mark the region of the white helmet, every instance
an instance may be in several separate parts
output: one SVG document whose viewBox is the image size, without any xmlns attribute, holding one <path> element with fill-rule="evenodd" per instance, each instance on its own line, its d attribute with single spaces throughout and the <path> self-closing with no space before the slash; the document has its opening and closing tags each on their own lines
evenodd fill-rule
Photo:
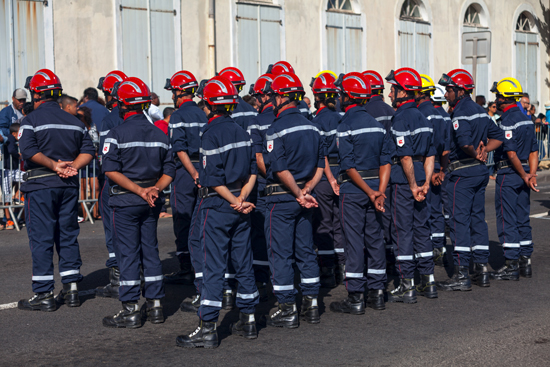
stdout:
<svg viewBox="0 0 550 367">
<path fill-rule="evenodd" d="M 447 101 L 444 96 L 446 91 L 445 92 L 445 88 L 439 84 L 436 84 L 435 87 L 436 88 L 434 92 L 431 97 L 432 101 L 437 102 L 446 103 Z"/>
</svg>

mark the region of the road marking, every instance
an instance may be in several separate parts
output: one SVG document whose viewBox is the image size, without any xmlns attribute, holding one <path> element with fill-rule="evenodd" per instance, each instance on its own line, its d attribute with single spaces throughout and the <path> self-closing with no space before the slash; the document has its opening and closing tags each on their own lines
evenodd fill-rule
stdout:
<svg viewBox="0 0 550 367">
<path fill-rule="evenodd" d="M 12 309 L 17 307 L 18 303 L 16 302 L 12 302 L 14 303 L 9 303 L 0 305 L 0 310 Z M 91 290 L 79 291 L 79 295 L 80 297 L 90 295 L 95 294 L 95 289 L 89 289 Z"/>
<path fill-rule="evenodd" d="M 544 213 L 535 214 L 530 216 L 530 218 L 539 218 L 543 219 L 545 218 L 541 218 L 547 216 L 548 214 L 548 212 L 544 212 Z"/>
</svg>

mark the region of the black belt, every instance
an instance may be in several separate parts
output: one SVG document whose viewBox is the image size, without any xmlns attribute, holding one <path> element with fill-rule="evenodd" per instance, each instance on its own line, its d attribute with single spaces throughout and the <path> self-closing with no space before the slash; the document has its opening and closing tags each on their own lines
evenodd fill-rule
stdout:
<svg viewBox="0 0 550 367">
<path fill-rule="evenodd" d="M 484 164 L 486 164 L 474 158 L 465 158 L 467 159 L 463 159 L 451 162 L 448 167 L 448 171 L 449 173 L 456 170 L 461 169 L 472 167 Z"/>
<path fill-rule="evenodd" d="M 513 168 L 512 163 L 508 160 L 502 160 L 504 161 L 500 161 L 495 164 L 495 170 L 497 171 L 504 168 L 511 167 Z M 523 165 L 529 165 L 529 164 L 528 160 L 520 160 L 520 163 Z"/>
<path fill-rule="evenodd" d="M 417 155 L 411 157 L 413 162 L 424 162 L 425 157 L 423 156 Z M 401 165 L 401 162 L 400 157 L 394 157 L 393 159 L 393 163 L 394 165 L 397 164 Z"/>
<path fill-rule="evenodd" d="M 44 167 L 45 168 L 38 168 L 29 170 L 23 173 L 22 179 L 25 182 L 36 179 L 44 177 L 55 176 L 57 175 L 57 173 L 49 169 Z"/>
<path fill-rule="evenodd" d="M 280 184 L 271 184 L 266 186 L 264 190 L 260 195 L 261 197 L 274 195 L 289 194 L 294 194 L 289 190 Z M 300 189 L 303 189 L 305 185 L 306 181 L 297 181 L 296 183 Z"/>
<path fill-rule="evenodd" d="M 335 166 L 339 166 L 338 161 L 338 157 L 330 157 L 326 158 L 328 159 L 329 166 L 333 167 Z"/>
<path fill-rule="evenodd" d="M 371 179 L 375 179 L 379 178 L 379 169 L 373 169 L 369 170 L 365 170 L 357 171 L 363 180 Z M 340 185 L 345 182 L 353 182 L 347 173 L 343 173 L 338 176 L 337 181 L 339 185 Z"/>
<path fill-rule="evenodd" d="M 114 186 L 110 186 L 109 195 L 109 196 L 120 195 L 124 194 L 133 193 L 132 191 L 127 190 L 123 188 L 118 185 L 112 185 Z M 158 180 L 148 180 L 144 181 L 131 181 L 134 183 L 143 188 L 145 188 L 153 186 L 157 183 Z"/>
<path fill-rule="evenodd" d="M 208 197 L 219 196 L 219 194 L 215 190 L 208 187 L 201 187 L 198 191 L 198 197 L 202 199 Z M 230 184 L 225 185 L 231 193 L 236 193 L 236 192 L 240 193 L 242 189 L 242 181 L 238 181 Z"/>
<path fill-rule="evenodd" d="M 190 158 L 191 163 L 200 163 L 200 157 L 198 153 L 197 154 L 189 155 L 189 160 Z M 180 157 L 176 155 L 175 160 L 176 163 L 182 161 L 178 158 Z"/>
</svg>

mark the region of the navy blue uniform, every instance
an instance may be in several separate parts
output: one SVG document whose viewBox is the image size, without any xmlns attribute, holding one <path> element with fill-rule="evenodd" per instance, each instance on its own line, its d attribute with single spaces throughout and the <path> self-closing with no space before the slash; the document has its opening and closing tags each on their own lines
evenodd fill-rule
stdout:
<svg viewBox="0 0 550 367">
<path fill-rule="evenodd" d="M 392 238 L 394 245 L 394 252 L 396 256 L 396 268 L 401 278 L 410 279 L 414 277 L 415 257 L 420 275 L 433 275 L 433 251 L 430 240 L 430 234 L 428 222 L 429 216 L 429 208 L 426 200 L 419 202 L 415 200 L 409 185 L 402 166 L 399 162 L 399 157 L 408 156 L 413 158 L 415 180 L 418 186 L 422 186 L 426 179 L 423 161 L 414 158 L 434 156 L 433 137 L 433 126 L 418 109 L 414 102 L 406 102 L 399 107 L 392 119 L 392 139 L 395 150 L 393 156 L 397 158 L 398 162 L 392 166 L 391 172 L 392 194 L 392 213 L 393 229 Z"/>
<path fill-rule="evenodd" d="M 314 189 L 319 206 L 314 211 L 314 242 L 318 249 L 320 266 L 330 268 L 334 268 L 335 264 L 335 254 L 337 255 L 339 264 L 345 264 L 344 242 L 340 222 L 339 196 L 335 194 L 325 174 L 323 174 L 321 180 Z M 336 180 L 339 173 L 338 161 L 337 130 L 342 117 L 338 112 L 322 107 L 316 114 L 312 122 L 320 128 L 323 138 L 326 151 L 325 154 L 329 161 L 331 172 Z"/>
<path fill-rule="evenodd" d="M 259 194 L 264 191 L 267 179 L 258 172 L 257 182 L 250 196 L 249 201 L 254 203 L 256 207 L 251 214 L 251 237 L 253 256 L 253 264 L 256 282 L 269 283 L 269 263 L 268 259 L 266 239 L 264 230 L 266 202 L 264 197 Z M 275 118 L 273 111 L 273 107 L 269 104 L 261 113 L 250 120 L 247 129 L 252 141 L 252 148 L 255 154 L 262 153 L 264 160 L 264 164 L 267 164 L 267 151 L 264 149 L 266 141 L 266 133 Z"/>
<path fill-rule="evenodd" d="M 201 305 L 197 315 L 204 321 L 213 322 L 217 321 L 222 304 L 222 294 L 224 286 L 224 276 L 230 254 L 238 285 L 236 297 L 236 304 L 244 314 L 253 314 L 259 299 L 259 294 L 255 285 L 250 238 L 250 215 L 236 212 L 225 199 L 218 195 L 203 198 L 199 214 L 201 225 L 200 241 L 204 260 L 203 285 L 201 296 Z M 233 185 L 241 186 L 252 175 L 258 174 L 249 135 L 235 123 L 232 118 L 220 116 L 211 120 L 204 129 L 202 134 L 200 156 L 202 164 L 200 168 L 201 186 L 207 188 L 209 193 L 215 193 L 213 186 L 226 185 L 230 190 Z M 234 195 L 239 196 L 241 192 L 237 190 Z"/>
<path fill-rule="evenodd" d="M 391 120 L 396 111 L 393 108 L 383 101 L 382 95 L 375 95 L 370 98 L 368 103 L 364 105 L 365 110 L 373 117 L 384 126 L 389 137 L 391 133 Z M 384 203 L 385 212 L 382 214 L 385 246 L 390 252 L 393 248 L 391 236 L 392 231 L 391 228 L 391 191 L 392 185 L 388 185 L 385 194 L 387 198 Z"/>
<path fill-rule="evenodd" d="M 295 197 L 290 192 L 266 196 L 266 214 L 265 229 L 274 293 L 280 303 L 294 303 L 297 292 L 294 286 L 293 254 L 301 274 L 301 289 L 303 295 L 317 295 L 320 287 L 319 268 L 313 246 L 312 223 L 313 210 L 304 208 L 297 202 Z M 297 108 L 288 108 L 280 113 L 267 131 L 266 138 L 266 148 L 268 152 L 268 159 L 267 184 L 280 184 L 276 173 L 287 170 L 291 173 L 297 183 L 308 181 L 314 176 L 318 167 L 324 168 L 324 145 L 317 128 L 301 115 Z"/>
<path fill-rule="evenodd" d="M 435 151 L 434 173 L 439 173 L 441 168 L 440 161 L 443 152 L 450 150 L 450 138 L 448 134 L 447 123 L 444 118 L 433 105 L 431 101 L 424 101 L 418 107 L 419 111 L 433 124 L 433 143 Z M 435 186 L 430 183 L 430 189 L 426 199 L 430 207 L 430 215 L 429 219 L 430 237 L 433 248 L 442 248 L 445 243 L 445 220 L 443 214 L 441 195 L 442 185 Z"/>
<path fill-rule="evenodd" d="M 105 130 L 102 125 L 103 121 L 109 113 L 109 110 L 98 102 L 94 100 L 89 100 L 80 106 L 90 108 L 92 116 L 92 122 L 96 127 L 98 131 L 103 131 Z"/>
<path fill-rule="evenodd" d="M 447 185 L 449 181 L 446 177 L 441 186 L 440 195 L 443 208 L 444 218 L 445 223 L 449 229 L 451 225 L 450 219 L 451 215 L 451 209 L 449 206 L 449 202 L 447 194 Z M 451 132 L 452 128 L 452 124 L 450 116 L 443 107 L 439 106 L 434 106 L 436 110 L 443 118 L 445 122 L 446 130 L 446 138 L 449 142 L 449 146 L 447 150 L 450 150 Z M 443 239 L 443 244 L 445 244 L 445 239 Z M 444 173 L 447 175 L 447 172 Z"/>
<path fill-rule="evenodd" d="M 116 255 L 116 251 L 114 250 L 112 236 L 112 209 L 109 205 L 109 194 L 110 186 L 108 180 L 104 180 L 101 193 L 101 199 L 100 208 L 101 212 L 106 244 L 108 251 L 109 258 L 106 262 L 106 267 L 118 267 Z M 103 150 L 105 139 L 110 130 L 124 122 L 124 121 L 119 115 L 119 107 L 115 106 L 112 110 L 103 120 L 101 124 L 102 129 L 100 132 L 100 146 Z"/>
<path fill-rule="evenodd" d="M 143 296 L 149 299 L 159 299 L 164 297 L 162 266 L 159 256 L 157 237 L 157 223 L 162 204 L 159 198 L 152 209 L 143 198 L 131 192 L 113 195 L 109 198 L 109 204 L 112 209 L 114 247 L 120 270 L 120 279 L 119 298 L 121 302 L 138 301 L 140 297 L 140 267 L 143 268 L 144 281 Z M 103 149 L 103 171 L 108 172 L 119 172 L 132 181 L 151 181 L 153 186 L 164 174 L 174 178 L 175 167 L 172 159 L 168 137 L 141 113 L 127 117 L 122 124 L 110 130 L 106 137 Z M 111 182 L 111 190 L 118 186 Z"/>
<path fill-rule="evenodd" d="M 313 118 L 313 116 L 307 104 L 304 100 L 301 100 L 298 104 L 297 108 L 298 108 L 301 114 L 309 120 L 311 121 Z"/>
<path fill-rule="evenodd" d="M 459 266 L 469 266 L 472 250 L 473 252 L 474 262 L 483 264 L 488 262 L 489 250 L 488 228 L 485 219 L 485 192 L 489 177 L 489 172 L 487 166 L 478 160 L 471 163 L 472 158 L 463 151 L 462 147 L 471 145 L 475 150 L 481 141 L 487 145 L 487 138 L 503 141 L 503 133 L 493 122 L 482 107 L 473 102 L 470 96 L 466 96 L 457 103 L 451 115 L 452 127 L 450 158 L 451 165 L 454 161 L 470 162 L 471 166 L 454 170 L 448 174 L 449 179 L 446 187 L 452 218 L 450 230 L 451 240 L 454 247 L 454 265 Z"/>
<path fill-rule="evenodd" d="M 381 213 L 376 211 L 375 207 L 366 193 L 352 182 L 343 182 L 340 188 L 340 201 L 342 224 L 347 249 L 345 282 L 348 292 L 364 292 L 366 283 L 369 289 L 384 290 L 386 279 L 386 262 Z M 379 189 L 380 181 L 378 177 L 378 171 L 380 167 L 391 163 L 392 146 L 389 134 L 383 126 L 365 111 L 362 106 L 355 106 L 347 111 L 338 127 L 338 133 L 340 172 L 344 173 L 348 170 L 354 168 L 358 171 L 374 171 L 371 178 L 365 180 L 368 186 L 375 191 Z M 365 252 L 367 257 L 367 274 L 365 278 L 364 270 Z"/>
<path fill-rule="evenodd" d="M 258 111 L 251 105 L 245 101 L 239 96 L 238 99 L 238 103 L 231 115 L 234 120 L 242 129 L 246 130 L 249 125 L 249 121 L 254 117 L 258 115 Z"/>
<path fill-rule="evenodd" d="M 496 181 L 495 202 L 498 235 L 504 251 L 505 259 L 516 260 L 521 256 L 530 257 L 533 251 L 533 244 L 529 217 L 530 211 L 530 189 L 509 162 L 509 166 L 499 170 Z M 499 124 L 504 133 L 504 144 L 495 151 L 495 163 L 498 167 L 499 162 L 508 160 L 507 151 L 516 152 L 518 158 L 521 162 L 526 173 L 530 171 L 528 162 L 530 153 L 538 151 L 538 145 L 532 120 L 525 116 L 516 105 L 503 113 Z"/>
<path fill-rule="evenodd" d="M 33 291 L 37 293 L 48 292 L 54 290 L 53 259 L 54 244 L 59 256 L 59 270 L 63 284 L 81 281 L 82 277 L 80 273 L 81 261 L 77 238 L 79 234 L 78 211 L 79 176 L 64 179 L 55 174 L 50 176 L 32 179 L 22 183 L 21 191 L 25 193 L 25 210 L 27 230 L 33 261 Z M 45 102 L 23 120 L 19 133 L 19 144 L 25 170 L 30 173 L 35 169 L 46 169 L 29 159 L 40 152 L 54 161 L 74 161 L 79 154 L 95 155 L 95 149 L 84 124 L 75 117 L 61 110 L 57 102 Z"/>
<path fill-rule="evenodd" d="M 197 202 L 197 187 L 194 180 L 179 160 L 177 153 L 181 151 L 187 153 L 197 172 L 199 167 L 200 129 L 206 125 L 207 121 L 205 113 L 192 101 L 185 101 L 171 116 L 169 125 L 170 137 L 170 141 L 172 146 L 173 158 L 176 162 L 176 175 L 172 186 L 173 190 L 170 200 L 173 214 L 174 231 L 176 238 L 177 255 L 191 256 L 195 266 L 195 272 L 201 275 L 200 266 L 198 263 L 199 259 L 194 257 L 190 250 L 188 241 L 194 208 Z"/>
</svg>

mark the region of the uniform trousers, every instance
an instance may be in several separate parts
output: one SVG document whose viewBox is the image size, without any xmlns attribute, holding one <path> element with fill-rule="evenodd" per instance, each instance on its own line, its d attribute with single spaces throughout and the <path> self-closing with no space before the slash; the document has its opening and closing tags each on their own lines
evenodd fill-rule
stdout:
<svg viewBox="0 0 550 367">
<path fill-rule="evenodd" d="M 110 187 L 108 179 L 105 179 L 102 189 L 101 196 L 100 208 L 105 236 L 106 247 L 107 247 L 109 257 L 106 263 L 106 267 L 118 267 L 115 248 L 114 247 L 112 237 L 112 209 L 109 204 L 109 195 Z"/>
<path fill-rule="evenodd" d="M 317 247 L 318 251 L 320 265 L 324 267 L 335 268 L 335 260 L 340 264 L 345 264 L 345 253 L 344 240 L 341 227 L 340 218 L 340 200 L 339 196 L 335 194 L 330 184 L 326 179 L 317 184 L 314 191 L 319 205 L 314 211 L 314 243 Z"/>
<path fill-rule="evenodd" d="M 204 259 L 201 244 L 201 225 L 200 210 L 204 199 L 198 199 L 195 205 L 191 219 L 191 225 L 189 233 L 188 243 L 191 261 L 195 274 L 194 284 L 198 294 L 200 294 L 202 290 L 203 272 L 203 267 Z"/>
<path fill-rule="evenodd" d="M 265 219 L 265 211 L 266 205 L 265 198 L 258 195 L 258 186 L 257 183 L 249 198 L 250 201 L 256 205 L 256 207 L 251 213 L 251 240 L 253 256 L 253 262 L 254 274 L 256 282 L 265 283 L 269 283 L 269 265 L 266 240 L 264 229 Z"/>
<path fill-rule="evenodd" d="M 176 248 L 176 255 L 185 254 L 189 254 L 189 246 L 188 241 L 192 218 L 193 211 L 196 203 L 198 190 L 193 179 L 187 170 L 183 166 L 176 169 L 176 174 L 172 186 L 173 193 L 170 197 L 170 203 L 173 213 L 173 220 Z M 198 171 L 198 163 L 194 164 L 195 167 Z"/>
<path fill-rule="evenodd" d="M 441 194 L 442 192 L 442 186 L 430 184 L 430 190 L 428 193 L 426 200 L 428 201 L 430 213 L 429 222 L 431 244 L 432 242 L 432 248 L 442 248 L 445 244 L 445 220 L 443 212 L 443 206 Z"/>
</svg>

